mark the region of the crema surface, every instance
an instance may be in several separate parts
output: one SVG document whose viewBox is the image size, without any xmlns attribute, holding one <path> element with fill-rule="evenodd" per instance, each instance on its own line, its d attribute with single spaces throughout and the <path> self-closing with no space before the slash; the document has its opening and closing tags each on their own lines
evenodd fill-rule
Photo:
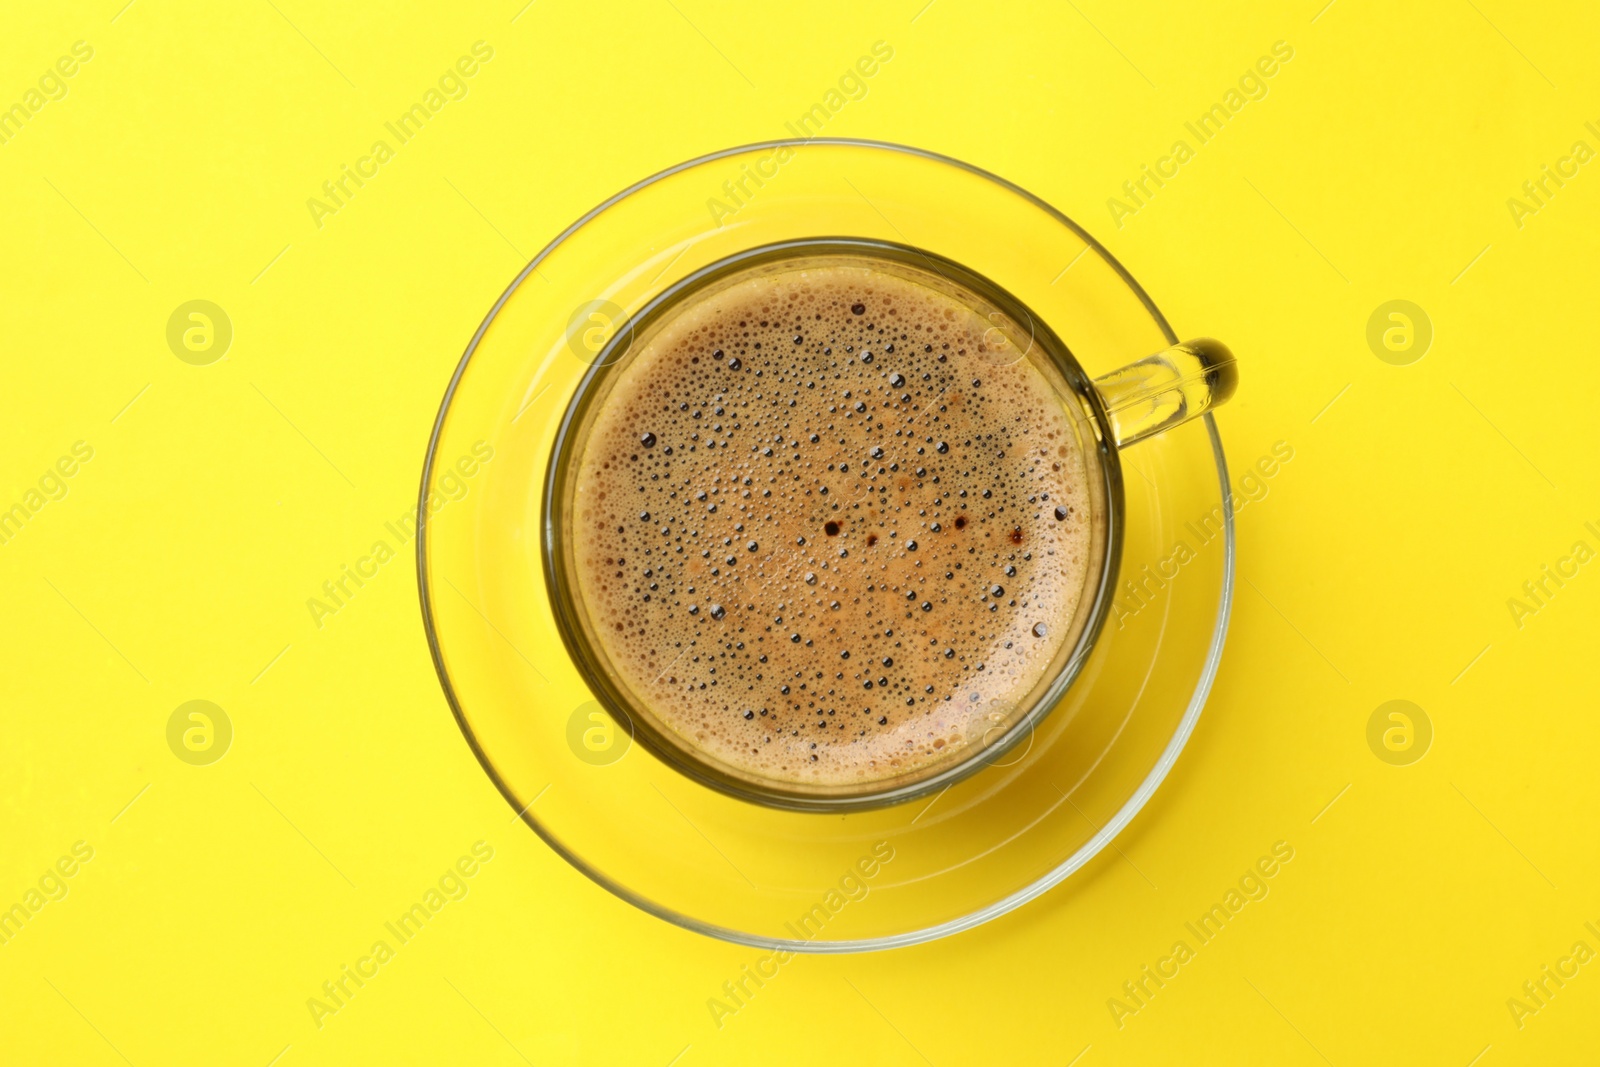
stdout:
<svg viewBox="0 0 1600 1067">
<path fill-rule="evenodd" d="M 861 261 L 761 274 L 686 300 L 614 372 L 618 380 L 595 414 L 578 457 L 572 521 L 580 593 L 609 660 L 642 709 L 711 758 L 754 777 L 814 785 L 853 784 L 902 776 L 954 758 L 1029 694 L 1049 667 L 1083 597 L 1091 523 L 1083 462 L 1069 416 L 1044 375 L 980 314 L 945 294 Z"/>
</svg>

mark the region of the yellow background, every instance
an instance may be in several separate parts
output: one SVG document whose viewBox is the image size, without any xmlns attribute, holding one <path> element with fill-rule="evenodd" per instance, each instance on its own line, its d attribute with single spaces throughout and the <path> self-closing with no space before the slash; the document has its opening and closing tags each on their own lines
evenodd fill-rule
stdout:
<svg viewBox="0 0 1600 1067">
<path fill-rule="evenodd" d="M 1600 549 L 1591 346 L 1600 163 L 1589 163 L 1519 228 L 1506 202 L 1600 124 L 1596 18 L 1588 6 L 1479 0 L 1214 5 L 859 3 L 807 7 L 672 0 L 358 6 L 287 0 L 10 5 L 0 39 L 0 105 L 18 101 L 76 40 L 95 54 L 1 149 L 0 507 L 10 507 L 78 440 L 95 454 L 0 552 L 4 678 L 0 784 L 0 909 L 11 906 L 81 839 L 95 854 L 0 952 L 0 1060 L 9 1063 L 735 1063 L 828 1060 L 898 1063 L 1571 1063 L 1592 1061 L 1600 1035 L 1600 964 L 1591 962 L 1519 1027 L 1505 1003 L 1600 924 L 1594 705 L 1600 565 L 1588 564 L 1519 627 L 1506 603 L 1581 540 Z M 1239 515 L 1240 576 L 1229 642 L 1212 699 L 1173 775 L 1113 848 L 1045 898 L 972 933 L 890 954 L 796 959 L 719 1029 L 705 1003 L 761 954 L 680 931 L 611 899 L 514 822 L 452 721 L 425 649 L 409 553 L 318 629 L 305 603 L 412 501 L 436 404 L 471 332 L 521 265 L 581 213 L 633 180 L 705 151 L 778 136 L 879 39 L 896 53 L 827 130 L 945 151 L 1018 182 L 1082 222 L 1131 268 L 1182 334 L 1216 334 L 1240 354 L 1244 387 L 1218 419 L 1236 475 L 1283 440 L 1295 455 Z M 1296 849 L 1270 888 L 1120 1029 L 1106 1005 L 1279 839 Z M 305 1003 L 478 840 L 495 853 L 453 902 L 319 1030 Z M 305 205 L 479 39 L 495 49 L 469 85 L 320 229 Z M 1106 205 L 1280 39 L 1295 58 L 1143 208 L 1116 227 Z M 1406 367 L 1380 362 L 1365 340 L 1373 309 L 1396 297 L 1418 303 L 1435 328 L 1427 356 Z M 192 698 L 224 707 L 236 736 L 219 763 L 187 766 L 167 747 L 167 717 Z M 235 328 L 225 359 L 192 367 L 167 348 L 167 317 L 192 298 L 217 302 Z M 1435 737 L 1419 763 L 1390 766 L 1367 747 L 1368 717 L 1393 698 L 1424 708 Z"/>
</svg>

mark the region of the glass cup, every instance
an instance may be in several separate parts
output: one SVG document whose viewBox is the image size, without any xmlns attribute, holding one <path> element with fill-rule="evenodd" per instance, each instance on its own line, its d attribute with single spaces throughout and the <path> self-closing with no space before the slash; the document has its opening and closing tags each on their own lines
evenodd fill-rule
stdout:
<svg viewBox="0 0 1600 1067">
<path fill-rule="evenodd" d="M 597 323 L 604 337 L 559 426 L 546 481 L 542 520 L 544 570 L 551 608 L 565 648 L 605 712 L 657 757 L 694 780 L 739 799 L 796 811 L 844 811 L 889 806 L 933 793 L 1007 756 L 1055 708 L 1083 669 L 1110 610 L 1121 557 L 1124 496 L 1119 451 L 1202 415 L 1231 396 L 1238 384 L 1235 358 L 1221 342 L 1205 338 L 1186 341 L 1091 379 L 1053 328 L 1003 287 L 936 251 L 874 238 L 815 238 L 774 243 L 735 253 L 682 277 L 623 321 Z M 1025 698 L 974 719 L 966 732 L 934 759 L 906 771 L 851 783 L 813 784 L 764 775 L 717 758 L 655 715 L 612 661 L 584 599 L 572 526 L 575 473 L 596 416 L 628 362 L 682 306 L 755 275 L 831 265 L 868 266 L 944 294 L 991 323 L 977 361 L 1029 360 L 1049 384 L 1071 427 L 1089 498 L 1089 549 L 1077 609 L 1047 668 Z"/>
</svg>

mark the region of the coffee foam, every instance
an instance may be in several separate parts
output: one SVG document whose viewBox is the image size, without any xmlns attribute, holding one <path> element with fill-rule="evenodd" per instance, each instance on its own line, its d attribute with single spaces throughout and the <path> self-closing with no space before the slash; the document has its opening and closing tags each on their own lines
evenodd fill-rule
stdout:
<svg viewBox="0 0 1600 1067">
<path fill-rule="evenodd" d="M 1007 721 L 1044 675 L 1074 620 L 1089 563 L 1091 518 L 1083 462 L 1070 418 L 1044 375 L 984 318 L 953 298 L 898 275 L 846 262 L 754 276 L 685 302 L 631 353 L 592 421 L 577 470 L 572 521 L 580 595 L 619 680 L 660 723 L 712 758 L 755 778 L 813 785 L 853 785 L 915 773 L 961 758 L 992 722 Z"/>
</svg>

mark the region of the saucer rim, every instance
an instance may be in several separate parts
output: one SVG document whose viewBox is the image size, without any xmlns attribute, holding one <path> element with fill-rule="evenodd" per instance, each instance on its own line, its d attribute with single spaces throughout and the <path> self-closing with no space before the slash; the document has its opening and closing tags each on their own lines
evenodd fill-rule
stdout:
<svg viewBox="0 0 1600 1067">
<path fill-rule="evenodd" d="M 1098 831 L 1052 870 L 1021 889 L 962 916 L 913 930 L 879 937 L 829 941 L 770 938 L 703 921 L 668 908 L 611 879 L 581 857 L 534 818 L 494 767 L 468 722 L 444 664 L 427 576 L 427 502 L 439 443 L 457 388 L 484 335 L 514 293 L 560 245 L 599 215 L 640 190 L 683 171 L 721 159 L 757 151 L 820 145 L 881 149 L 949 165 L 988 180 L 1025 199 L 1071 230 L 1110 267 L 1137 297 L 1169 344 L 1179 344 L 1178 336 L 1143 287 L 1108 249 L 1067 215 L 1027 189 L 975 165 L 933 151 L 887 141 L 832 137 L 761 140 L 688 159 L 633 183 L 587 211 L 542 248 L 504 289 L 472 336 L 449 381 L 430 432 L 420 482 L 415 558 L 423 627 L 436 674 L 460 731 L 491 781 L 521 819 L 551 849 L 597 885 L 644 912 L 685 929 L 731 943 L 766 950 L 825 955 L 871 952 L 932 942 L 979 926 L 1010 913 L 1054 888 L 1094 858 L 1136 817 L 1166 778 L 1191 737 L 1215 680 L 1229 625 L 1235 585 L 1236 537 L 1231 488 L 1223 445 L 1212 413 L 1202 415 L 1219 476 L 1223 517 L 1223 569 L 1216 623 L 1198 681 L 1183 715 L 1154 766 L 1127 801 Z"/>
</svg>

